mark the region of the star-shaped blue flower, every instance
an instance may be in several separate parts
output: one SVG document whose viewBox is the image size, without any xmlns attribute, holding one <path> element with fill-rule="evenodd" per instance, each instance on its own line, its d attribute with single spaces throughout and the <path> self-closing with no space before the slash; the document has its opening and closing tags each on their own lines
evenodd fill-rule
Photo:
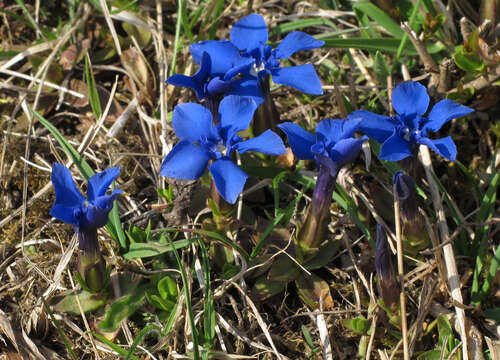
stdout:
<svg viewBox="0 0 500 360">
<path fill-rule="evenodd" d="M 121 168 L 117 167 L 110 168 L 94 175 L 88 180 L 87 199 L 82 195 L 76 186 L 67 167 L 58 163 L 54 163 L 52 169 L 51 178 L 54 188 L 56 196 L 56 200 L 50 211 L 50 215 L 66 223 L 73 225 L 76 232 L 94 231 L 103 226 L 107 223 L 109 213 L 113 206 L 113 202 L 122 191 L 120 190 L 114 190 L 111 194 L 106 195 L 107 189 L 119 174 Z"/>
<path fill-rule="evenodd" d="M 360 127 L 368 136 L 383 144 L 378 158 L 390 161 L 398 161 L 413 155 L 414 150 L 417 144 L 425 145 L 443 157 L 455 161 L 457 150 L 455 144 L 450 136 L 438 139 L 431 139 L 427 137 L 428 131 L 435 132 L 439 131 L 444 124 L 453 119 L 468 115 L 475 110 L 446 99 L 439 101 L 429 112 L 428 117 L 424 117 L 429 105 L 429 97 L 425 87 L 417 82 L 405 82 L 395 88 L 392 95 L 392 104 L 397 113 L 394 117 L 375 114 L 364 110 L 356 111 L 350 115 L 363 117 Z"/>
<path fill-rule="evenodd" d="M 284 131 L 287 136 L 289 144 L 294 154 L 298 159 L 305 160 L 310 160 L 314 159 L 318 165 L 325 166 L 329 169 L 330 175 L 335 177 L 339 169 L 345 164 L 354 160 L 361 150 L 363 142 L 367 140 L 366 136 L 359 138 L 352 138 L 357 129 L 362 119 L 354 117 L 349 117 L 345 119 L 334 119 L 328 118 L 318 123 L 315 135 L 311 134 L 295 123 L 288 122 L 277 125 L 279 128 Z"/>
<path fill-rule="evenodd" d="M 324 45 L 324 41 L 318 40 L 307 34 L 299 31 L 294 31 L 288 34 L 274 50 L 270 46 L 265 43 L 268 41 L 268 33 L 264 18 L 258 14 L 250 14 L 234 24 L 231 30 L 231 41 L 242 53 L 243 57 L 247 58 L 251 58 L 255 61 L 249 67 L 245 60 L 241 60 L 235 63 L 240 72 L 259 78 L 260 82 L 270 75 L 275 83 L 291 86 L 305 93 L 318 95 L 323 93 L 320 81 L 313 66 L 308 64 L 290 67 L 280 67 L 280 60 L 286 59 L 298 51 L 315 49 Z"/>
<path fill-rule="evenodd" d="M 190 50 L 195 63 L 199 65 L 198 71 L 192 76 L 177 74 L 171 76 L 167 79 L 167 83 L 177 86 L 187 87 L 192 89 L 196 92 L 197 96 L 200 101 L 206 99 L 210 102 L 215 102 L 217 106 L 223 96 L 228 94 L 254 97 L 254 100 L 259 103 L 263 101 L 256 80 L 249 77 L 240 77 L 235 80 L 235 76 L 239 74 L 241 67 L 248 67 L 252 59 L 246 59 L 239 55 L 239 51 L 230 41 L 226 40 L 217 41 L 211 40 L 190 45 Z"/>
<path fill-rule="evenodd" d="M 237 133 L 248 128 L 257 107 L 255 101 L 251 98 L 229 95 L 221 101 L 218 109 L 220 122 L 214 126 L 211 112 L 207 108 L 195 103 L 185 103 L 177 105 L 173 110 L 172 125 L 176 134 L 181 140 L 168 154 L 161 165 L 160 174 L 164 176 L 181 179 L 195 180 L 202 176 L 210 161 L 214 161 L 208 168 L 213 177 L 217 189 L 223 198 L 230 203 L 234 203 L 243 189 L 247 176 L 231 159 L 231 153 L 236 150 L 240 153 L 254 151 L 272 155 L 279 155 L 284 154 L 286 150 L 280 137 L 275 133 L 269 130 L 254 138 L 243 141 Z"/>
</svg>

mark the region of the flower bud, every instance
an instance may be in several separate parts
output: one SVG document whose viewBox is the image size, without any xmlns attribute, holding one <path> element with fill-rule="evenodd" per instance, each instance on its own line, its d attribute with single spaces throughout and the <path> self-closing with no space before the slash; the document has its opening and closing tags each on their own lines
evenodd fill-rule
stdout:
<svg viewBox="0 0 500 360">
<path fill-rule="evenodd" d="M 430 240 L 427 232 L 425 228 L 425 224 L 423 216 L 419 214 L 418 205 L 416 199 L 415 191 L 416 187 L 413 178 L 405 174 L 401 171 L 399 171 L 394 175 L 395 195 L 397 196 L 399 203 L 402 231 L 402 239 L 405 250 L 413 254 L 415 254 L 428 247 Z"/>
<path fill-rule="evenodd" d="M 377 226 L 376 246 L 375 259 L 375 264 L 377 279 L 377 286 L 379 295 L 389 309 L 393 309 L 397 304 L 400 291 L 394 268 L 392 262 L 391 253 L 383 226 L 379 224 Z"/>
<path fill-rule="evenodd" d="M 307 210 L 307 214 L 297 237 L 297 243 L 299 250 L 299 254 L 306 254 L 309 250 L 316 249 L 326 238 L 328 230 L 328 225 L 330 221 L 330 208 L 333 191 L 336 183 L 336 177 L 332 176 L 328 167 L 324 166 L 320 166 L 318 177 L 309 208 Z"/>
</svg>

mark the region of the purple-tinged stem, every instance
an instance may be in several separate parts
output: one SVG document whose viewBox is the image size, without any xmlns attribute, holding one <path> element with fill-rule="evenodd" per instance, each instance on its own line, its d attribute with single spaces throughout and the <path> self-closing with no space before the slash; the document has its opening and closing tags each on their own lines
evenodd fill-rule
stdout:
<svg viewBox="0 0 500 360">
<path fill-rule="evenodd" d="M 328 229 L 328 225 L 330 221 L 330 206 L 333 192 L 335 188 L 336 180 L 336 176 L 332 176 L 327 166 L 320 165 L 318 177 L 311 201 L 304 221 L 297 237 L 297 242 L 298 254 L 301 260 L 307 260 L 307 255 L 312 249 L 317 249 L 322 242 L 326 239 Z"/>
</svg>

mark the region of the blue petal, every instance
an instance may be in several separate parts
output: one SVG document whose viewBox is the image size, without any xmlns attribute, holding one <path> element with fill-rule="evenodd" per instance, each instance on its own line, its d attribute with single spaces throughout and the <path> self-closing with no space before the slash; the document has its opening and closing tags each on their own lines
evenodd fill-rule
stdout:
<svg viewBox="0 0 500 360">
<path fill-rule="evenodd" d="M 68 224 L 75 226 L 79 226 L 83 218 L 86 209 L 83 203 L 79 206 L 70 206 L 60 205 L 56 203 L 52 207 L 50 211 L 50 215 Z"/>
<path fill-rule="evenodd" d="M 177 136 L 182 140 L 187 140 L 192 143 L 198 142 L 202 139 L 209 138 L 209 139 L 216 138 L 216 134 L 215 129 L 212 123 L 212 116 L 209 110 L 201 105 L 194 103 L 184 103 L 177 105 L 174 109 L 172 119 L 172 126 Z"/>
<path fill-rule="evenodd" d="M 393 134 L 395 126 L 394 122 L 388 116 L 380 115 L 363 110 L 353 112 L 348 117 L 361 117 L 361 121 L 358 127 L 359 130 L 363 131 L 370 137 L 376 140 L 377 142 L 382 143 L 386 140 Z"/>
<path fill-rule="evenodd" d="M 236 202 L 238 196 L 242 191 L 248 175 L 240 169 L 233 161 L 228 158 L 223 158 L 214 162 L 209 168 L 214 180 L 217 189 L 222 197 L 228 202 L 232 204 Z"/>
<path fill-rule="evenodd" d="M 315 157 L 311 151 L 311 146 L 313 146 L 315 142 L 315 136 L 311 134 L 298 125 L 294 123 L 287 122 L 277 125 L 286 135 L 290 146 L 295 156 L 296 157 L 301 160 L 310 160 Z"/>
<path fill-rule="evenodd" d="M 204 52 L 202 56 L 200 67 L 198 71 L 192 76 L 188 76 L 180 74 L 176 74 L 169 77 L 166 82 L 173 85 L 178 86 L 187 87 L 193 89 L 196 93 L 199 100 L 202 100 L 205 96 L 204 89 L 204 85 L 210 77 L 211 62 L 210 57 L 208 53 Z"/>
<path fill-rule="evenodd" d="M 293 87 L 300 91 L 310 94 L 317 95 L 323 94 L 322 86 L 314 68 L 311 64 L 302 65 L 291 67 L 287 67 L 275 68 L 271 70 L 274 83 L 286 85 Z"/>
<path fill-rule="evenodd" d="M 233 95 L 228 95 L 220 102 L 219 109 L 220 124 L 221 128 L 225 130 L 224 132 L 223 139 L 225 142 L 235 133 L 244 130 L 248 128 L 255 112 L 257 105 L 252 98 Z"/>
<path fill-rule="evenodd" d="M 118 176 L 120 172 L 120 167 L 113 167 L 105 170 L 103 172 L 97 173 L 90 178 L 88 182 L 87 195 L 90 202 L 94 201 L 95 199 L 104 195 L 110 185 Z"/>
<path fill-rule="evenodd" d="M 433 140 L 426 137 L 421 137 L 416 141 L 419 143 L 427 146 L 434 151 L 443 157 L 452 160 L 450 161 L 455 161 L 457 152 L 456 146 L 450 136 L 444 138 Z"/>
<path fill-rule="evenodd" d="M 241 74 L 245 76 L 248 76 L 255 62 L 255 59 L 251 57 L 237 57 L 239 58 L 235 58 L 233 62 L 233 66 L 230 70 L 226 72 L 224 76 L 224 80 L 228 80 L 233 79 L 236 75 Z"/>
<path fill-rule="evenodd" d="M 292 55 L 296 52 L 304 50 L 309 50 L 317 48 L 323 46 L 325 42 L 321 40 L 317 40 L 311 36 L 303 32 L 297 31 L 293 31 L 286 36 L 276 48 L 274 51 L 275 56 L 280 59 L 286 59 Z"/>
<path fill-rule="evenodd" d="M 354 160 L 358 155 L 361 150 L 363 143 L 369 139 L 365 136 L 361 138 L 352 138 L 342 139 L 337 142 L 330 150 L 330 156 L 333 161 L 337 163 L 339 167 Z"/>
<path fill-rule="evenodd" d="M 382 144 L 380 152 L 379 158 L 383 160 L 393 161 L 393 162 L 401 160 L 407 157 L 412 155 L 409 142 L 403 138 L 398 135 L 396 131 Z"/>
<path fill-rule="evenodd" d="M 57 163 L 53 163 L 51 178 L 56 196 L 55 204 L 70 207 L 80 208 L 80 206 L 87 200 L 80 192 L 76 186 L 73 180 L 70 172 L 67 167 L 61 164 Z"/>
<path fill-rule="evenodd" d="M 399 85 L 393 90 L 392 97 L 392 104 L 397 113 L 404 116 L 415 115 L 423 115 L 427 110 L 429 103 L 429 97 L 426 88 L 418 82 L 406 82 Z"/>
<path fill-rule="evenodd" d="M 431 131 L 435 132 L 439 130 L 445 123 L 453 119 L 461 117 L 469 114 L 475 110 L 459 104 L 451 100 L 445 99 L 437 103 L 431 110 L 428 116 L 428 122 L 425 123 L 422 130 L 427 131 Z"/>
<path fill-rule="evenodd" d="M 99 228 L 104 226 L 108 221 L 109 213 L 112 209 L 114 200 L 123 192 L 120 190 L 114 190 L 111 195 L 106 195 L 98 197 L 95 201 L 89 203 L 84 222 L 80 224 L 82 227 L 87 229 L 92 228 Z"/>
<path fill-rule="evenodd" d="M 205 96 L 204 90 L 202 85 L 195 80 L 194 77 L 184 75 L 180 74 L 176 74 L 171 76 L 167 79 L 167 83 L 176 86 L 178 86 L 190 88 L 194 90 L 199 100 L 202 100 Z"/>
<path fill-rule="evenodd" d="M 231 81 L 231 89 L 228 94 L 250 97 L 254 100 L 257 106 L 264 102 L 263 94 L 260 89 L 258 84 L 257 79 L 247 78 L 242 78 Z"/>
<path fill-rule="evenodd" d="M 223 95 L 230 91 L 232 87 L 231 81 L 225 81 L 220 78 L 220 77 L 216 77 L 211 80 L 210 81 L 207 86 L 207 91 L 211 96 Z"/>
<path fill-rule="evenodd" d="M 251 14 L 236 22 L 231 29 L 230 36 L 232 43 L 239 49 L 243 51 L 250 52 L 261 45 L 265 44 L 268 40 L 268 32 L 264 18 L 258 14 Z"/>
<path fill-rule="evenodd" d="M 286 149 L 280 137 L 275 133 L 271 130 L 267 130 L 259 136 L 245 141 L 238 142 L 233 148 L 241 153 L 249 151 L 253 151 L 258 152 L 265 154 L 272 155 L 280 155 L 286 153 Z"/>
<path fill-rule="evenodd" d="M 210 159 L 210 157 L 208 153 L 200 147 L 190 143 L 189 141 L 184 140 L 179 143 L 168 153 L 161 166 L 159 174 L 164 176 L 173 178 L 191 180 L 197 180 L 204 172 Z"/>
<path fill-rule="evenodd" d="M 326 141 L 327 145 L 335 143 L 341 139 L 349 138 L 353 136 L 359 125 L 362 119 L 359 117 L 351 117 L 346 119 L 330 119 L 332 118 L 325 119 L 318 123 L 316 129 L 316 133 L 323 135 Z"/>
<path fill-rule="evenodd" d="M 240 57 L 238 49 L 228 40 L 209 40 L 193 44 L 189 47 L 194 60 L 197 64 L 201 64 L 204 51 L 210 56 L 210 72 L 212 76 L 217 75 L 222 76 L 233 67 L 233 63 L 236 58 Z"/>
</svg>

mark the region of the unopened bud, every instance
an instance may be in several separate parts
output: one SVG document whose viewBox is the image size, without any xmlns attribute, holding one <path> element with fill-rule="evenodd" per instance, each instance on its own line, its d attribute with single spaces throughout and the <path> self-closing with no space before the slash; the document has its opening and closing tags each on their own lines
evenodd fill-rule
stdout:
<svg viewBox="0 0 500 360">
<path fill-rule="evenodd" d="M 391 253 L 385 232 L 382 226 L 378 223 L 377 228 L 376 246 L 375 259 L 375 265 L 377 277 L 377 286 L 379 295 L 389 309 L 393 309 L 397 304 L 399 293 L 399 287 L 392 261 Z"/>
</svg>

